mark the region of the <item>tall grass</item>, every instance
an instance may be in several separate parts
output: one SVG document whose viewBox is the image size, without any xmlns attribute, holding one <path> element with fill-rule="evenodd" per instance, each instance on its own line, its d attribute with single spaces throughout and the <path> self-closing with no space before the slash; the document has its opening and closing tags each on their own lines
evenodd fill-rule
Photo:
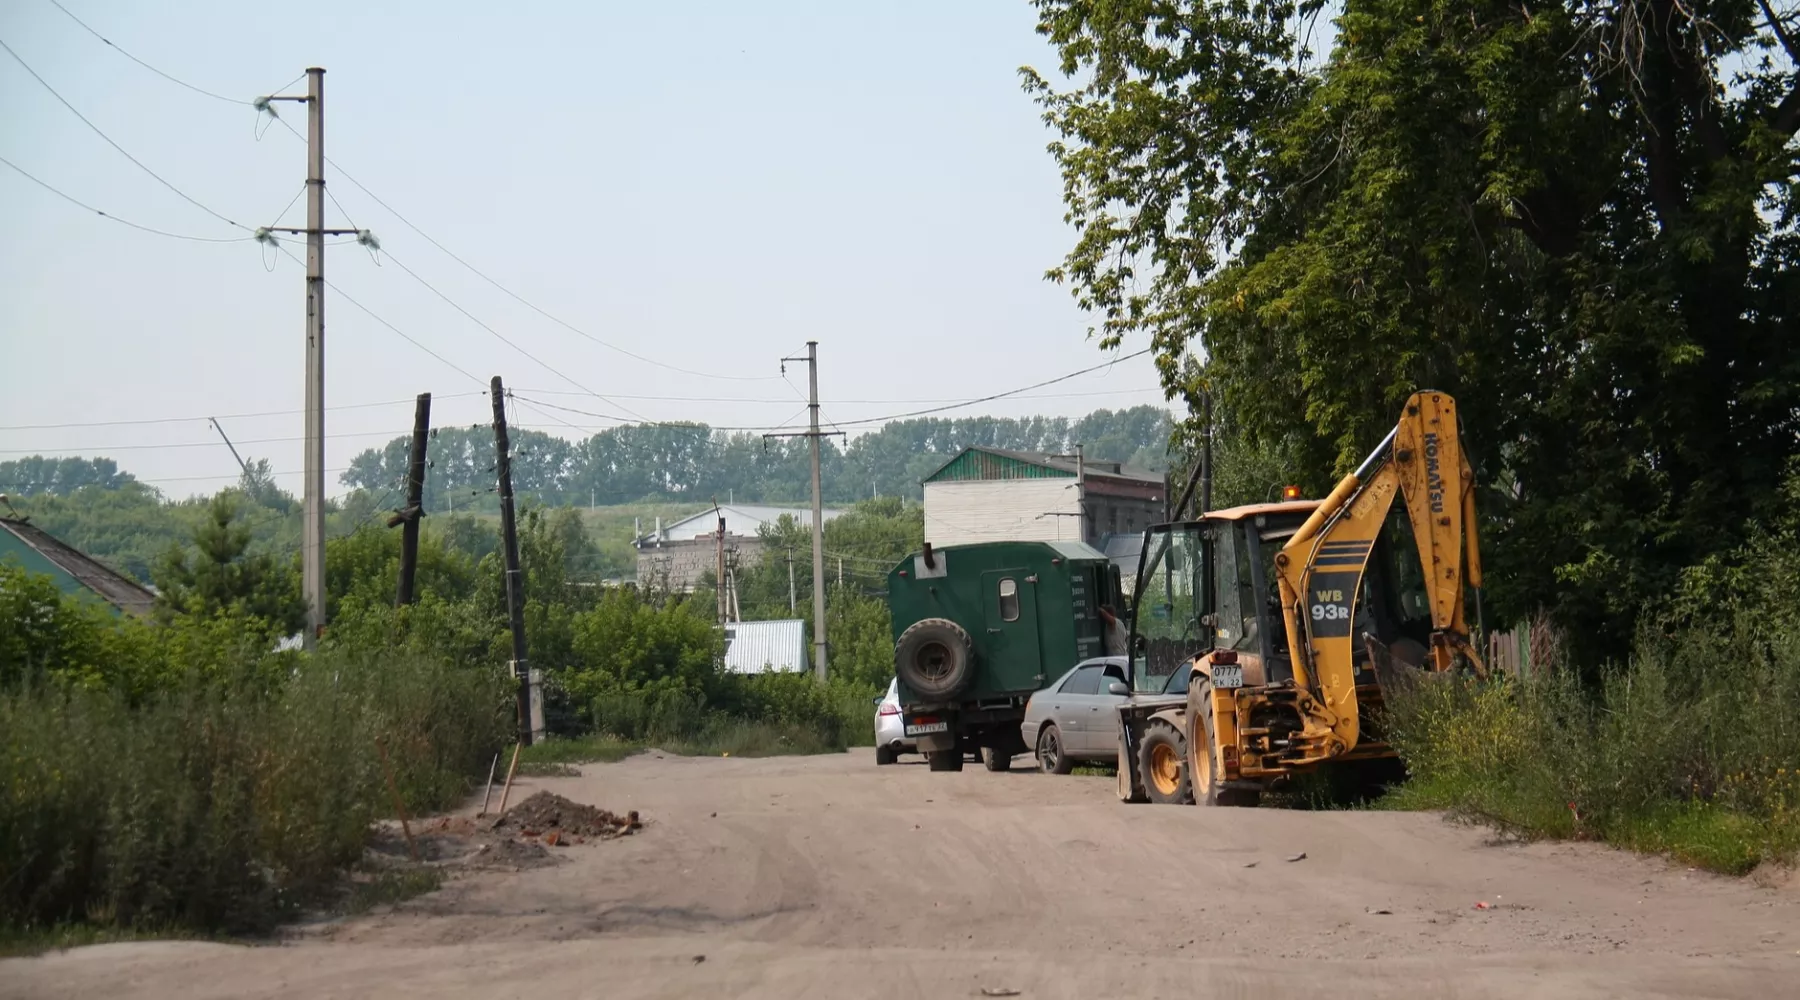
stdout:
<svg viewBox="0 0 1800 1000">
<path fill-rule="evenodd" d="M 1591 838 L 1672 855 L 1717 870 L 1742 873 L 1763 860 L 1791 858 L 1800 847 L 1800 641 L 1766 642 L 1695 630 L 1672 640 L 1643 640 L 1627 663 L 1608 672 L 1597 687 L 1584 686 L 1553 657 L 1528 676 L 1487 682 L 1448 678 L 1423 683 L 1388 697 L 1387 726 L 1413 778 L 1395 797 L 1397 804 L 1446 808 L 1531 836 Z"/>
<path fill-rule="evenodd" d="M 375 744 L 384 743 L 409 809 L 446 806 L 462 794 L 510 729 L 506 681 L 499 674 L 455 669 L 428 659 L 326 655 L 301 660 L 290 678 L 195 678 L 134 702 L 117 690 L 35 682 L 0 693 L 0 924 L 26 929 L 80 921 L 104 926 L 260 931 L 339 890 L 344 868 L 359 860 L 371 821 L 392 809 Z"/>
<path fill-rule="evenodd" d="M 838 752 L 851 745 L 870 745 L 873 741 L 873 688 L 839 681 L 820 686 L 808 673 L 774 673 L 755 675 L 719 675 L 710 696 L 676 690 L 617 692 L 596 696 L 590 705 L 592 732 L 615 743 L 654 745 L 679 753 L 758 755 Z"/>
</svg>

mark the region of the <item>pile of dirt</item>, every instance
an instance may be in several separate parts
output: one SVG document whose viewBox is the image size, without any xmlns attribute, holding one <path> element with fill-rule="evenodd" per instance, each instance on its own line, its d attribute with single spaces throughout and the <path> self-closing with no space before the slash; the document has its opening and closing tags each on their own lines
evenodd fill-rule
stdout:
<svg viewBox="0 0 1800 1000">
<path fill-rule="evenodd" d="M 627 835 L 641 827 L 637 812 L 633 811 L 623 816 L 585 804 L 578 803 L 546 791 L 540 791 L 509 809 L 494 825 L 494 829 L 529 838 L 541 838 L 552 845 L 572 841 L 578 843 L 588 838 L 609 839 Z"/>
</svg>

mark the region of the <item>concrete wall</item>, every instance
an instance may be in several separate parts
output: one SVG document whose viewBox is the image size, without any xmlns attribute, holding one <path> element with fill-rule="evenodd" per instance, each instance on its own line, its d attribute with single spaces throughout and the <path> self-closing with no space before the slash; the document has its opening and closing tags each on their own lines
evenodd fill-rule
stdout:
<svg viewBox="0 0 1800 1000">
<path fill-rule="evenodd" d="M 1086 542 L 1097 545 L 1099 540 L 1109 534 L 1140 532 L 1164 518 L 1164 504 L 1161 498 L 1132 497 L 1103 495 L 1091 488 L 1087 499 L 1089 532 Z"/>
<path fill-rule="evenodd" d="M 700 539 L 676 540 L 639 547 L 637 554 L 637 578 L 640 587 L 666 587 L 675 591 L 691 591 L 700 581 L 703 575 L 717 572 L 717 552 L 715 539 L 708 537 Z M 760 538 L 728 535 L 725 540 L 728 566 L 735 557 L 738 567 L 747 568 L 760 560 L 764 548 Z"/>
<path fill-rule="evenodd" d="M 1073 478 L 1051 478 L 980 481 L 927 482 L 924 486 L 925 539 L 935 547 L 1005 540 L 1076 541 L 1082 538 L 1078 515 L 1078 492 Z"/>
<path fill-rule="evenodd" d="M 1133 496 L 1102 492 L 1110 487 L 1090 482 L 1086 495 L 1087 518 L 1077 518 L 1078 496 L 1074 479 L 1016 479 L 1012 480 L 931 482 L 924 485 L 925 539 L 935 546 L 1002 540 L 1082 541 L 1097 546 L 1105 535 L 1122 532 L 1140 532 L 1163 517 L 1161 492 L 1152 486 L 1129 489 Z"/>
</svg>

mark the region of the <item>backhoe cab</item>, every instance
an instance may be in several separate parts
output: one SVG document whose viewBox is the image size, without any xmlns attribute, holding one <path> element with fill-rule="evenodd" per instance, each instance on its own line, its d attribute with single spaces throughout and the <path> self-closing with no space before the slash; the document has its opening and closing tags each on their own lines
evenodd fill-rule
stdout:
<svg viewBox="0 0 1800 1000">
<path fill-rule="evenodd" d="M 1134 696 L 1119 711 L 1119 792 L 1128 801 L 1254 805 L 1264 790 L 1296 774 L 1329 763 L 1389 758 L 1395 754 L 1370 722 L 1368 709 L 1381 705 L 1383 687 L 1404 682 L 1412 670 L 1448 671 L 1462 658 L 1481 671 L 1464 619 L 1464 589 L 1481 584 L 1474 526 L 1473 475 L 1461 451 L 1453 400 L 1441 392 L 1421 392 L 1409 398 L 1399 424 L 1356 472 L 1344 478 L 1325 499 L 1244 506 L 1154 527 L 1146 534 L 1130 626 Z M 1185 697 L 1157 696 L 1169 675 L 1192 663 L 1194 673 Z"/>
</svg>

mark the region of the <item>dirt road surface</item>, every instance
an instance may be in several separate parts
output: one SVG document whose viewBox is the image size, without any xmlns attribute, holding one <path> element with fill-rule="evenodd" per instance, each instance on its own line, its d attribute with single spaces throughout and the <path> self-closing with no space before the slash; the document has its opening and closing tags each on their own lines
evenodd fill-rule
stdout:
<svg viewBox="0 0 1800 1000">
<path fill-rule="evenodd" d="M 646 755 L 528 784 L 618 811 L 640 810 L 647 827 L 627 839 L 555 849 L 561 864 L 529 871 L 468 873 L 396 910 L 299 929 L 280 943 L 254 946 L 187 942 L 120 943 L 0 963 L 0 997 L 140 997 L 627 998 L 953 998 L 1011 989 L 1024 998 L 1412 997 L 1800 997 L 1800 891 L 1714 876 L 1589 845 L 1511 845 L 1429 814 L 1180 808 L 1120 805 L 1107 778 L 984 773 L 932 774 L 916 763 L 876 769 L 867 750 L 839 756 L 748 760 Z"/>
</svg>

